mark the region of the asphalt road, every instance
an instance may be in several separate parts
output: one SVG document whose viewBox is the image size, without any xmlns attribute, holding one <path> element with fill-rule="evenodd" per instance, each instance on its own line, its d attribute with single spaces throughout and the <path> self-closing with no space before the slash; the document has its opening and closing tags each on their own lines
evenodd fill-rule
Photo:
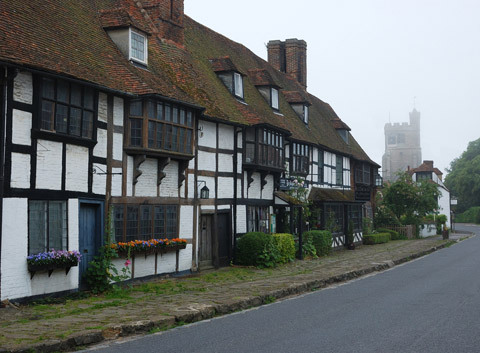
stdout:
<svg viewBox="0 0 480 353">
<path fill-rule="evenodd" d="M 181 327 L 165 332 L 94 348 L 95 352 L 173 352 L 177 353 L 220 352 L 433 352 L 480 352 L 480 277 L 478 268 L 480 264 L 480 235 L 388 271 L 345 284 L 251 310 Z M 455 228 L 480 233 L 480 227 L 459 226 Z"/>
</svg>

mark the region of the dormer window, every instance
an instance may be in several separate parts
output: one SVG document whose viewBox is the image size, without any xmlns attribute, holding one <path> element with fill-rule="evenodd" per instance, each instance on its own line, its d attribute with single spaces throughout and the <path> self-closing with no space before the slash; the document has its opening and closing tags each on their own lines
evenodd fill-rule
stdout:
<svg viewBox="0 0 480 353">
<path fill-rule="evenodd" d="M 147 65 L 147 37 L 131 29 L 130 30 L 130 59 L 141 63 Z"/>
<path fill-rule="evenodd" d="M 311 104 L 306 97 L 303 92 L 295 91 L 282 91 L 287 101 L 291 106 L 301 120 L 308 126 L 309 120 L 309 107 Z"/>
<path fill-rule="evenodd" d="M 257 88 L 259 92 L 263 97 L 269 104 L 271 108 L 278 112 L 279 108 L 279 90 L 281 88 L 274 80 L 267 69 L 254 69 L 248 71 L 248 75 L 251 81 Z"/>
<path fill-rule="evenodd" d="M 259 86 L 261 87 L 257 87 L 260 93 L 274 110 L 277 111 L 279 110 L 279 92 L 277 88 L 276 87 L 268 86 Z"/>
<path fill-rule="evenodd" d="M 277 89 L 272 87 L 271 90 L 271 99 L 270 104 L 271 102 L 271 107 L 276 110 L 280 109 L 279 108 L 278 90 Z"/>
<path fill-rule="evenodd" d="M 222 58 L 210 59 L 212 66 L 213 70 L 229 91 L 236 97 L 242 100 L 244 99 L 243 75 L 235 66 L 228 56 Z"/>
<path fill-rule="evenodd" d="M 349 133 L 347 129 L 341 129 L 337 130 L 339 134 L 342 138 L 348 145 L 349 141 Z"/>
</svg>

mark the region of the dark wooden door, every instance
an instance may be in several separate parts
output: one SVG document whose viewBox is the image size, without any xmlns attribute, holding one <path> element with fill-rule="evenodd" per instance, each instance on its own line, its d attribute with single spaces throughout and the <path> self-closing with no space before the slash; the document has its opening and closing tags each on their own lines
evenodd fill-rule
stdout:
<svg viewBox="0 0 480 353">
<path fill-rule="evenodd" d="M 213 266 L 213 215 L 201 215 L 200 220 L 200 231 L 199 254 L 199 267 L 205 269 Z"/>
<path fill-rule="evenodd" d="M 83 275 L 86 271 L 89 262 L 93 260 L 99 245 L 101 236 L 99 231 L 100 225 L 100 205 L 96 204 L 80 203 L 79 222 L 79 238 L 80 252 L 82 256 L 79 266 L 80 286 L 83 288 L 87 285 Z"/>
<path fill-rule="evenodd" d="M 218 247 L 218 252 L 219 266 L 225 266 L 229 265 L 231 258 L 231 243 L 230 218 L 230 213 L 218 213 L 217 216 L 217 225 Z"/>
</svg>

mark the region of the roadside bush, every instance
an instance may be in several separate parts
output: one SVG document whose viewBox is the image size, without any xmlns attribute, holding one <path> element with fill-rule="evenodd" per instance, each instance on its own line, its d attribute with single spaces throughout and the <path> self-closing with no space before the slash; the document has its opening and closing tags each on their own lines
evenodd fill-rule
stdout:
<svg viewBox="0 0 480 353">
<path fill-rule="evenodd" d="M 308 240 L 303 239 L 302 249 L 303 251 L 303 258 L 310 258 L 308 257 L 314 258 L 318 258 L 317 254 L 316 249 L 312 242 L 312 239 L 306 239 Z M 299 251 L 299 243 L 295 241 L 295 253 L 297 254 Z"/>
<path fill-rule="evenodd" d="M 475 206 L 477 207 L 472 207 L 463 213 L 456 215 L 455 222 L 460 223 L 480 223 L 480 206 Z"/>
<path fill-rule="evenodd" d="M 368 245 L 373 245 L 377 244 L 386 243 L 390 240 L 390 233 L 386 232 L 384 233 L 377 233 L 366 235 L 363 236 L 363 244 Z"/>
<path fill-rule="evenodd" d="M 241 265 L 263 267 L 274 267 L 280 258 L 280 254 L 273 236 L 271 234 L 267 234 L 260 232 L 250 232 L 242 236 L 237 243 L 237 263 Z"/>
<path fill-rule="evenodd" d="M 277 233 L 273 235 L 274 241 L 279 253 L 279 263 L 286 263 L 292 261 L 294 261 L 295 257 L 295 248 L 294 239 L 292 234 L 284 233 Z"/>
<path fill-rule="evenodd" d="M 407 240 L 408 238 L 404 235 L 401 234 L 396 231 L 390 229 L 384 228 L 378 228 L 376 231 L 379 233 L 389 233 L 390 235 L 390 239 L 393 240 Z"/>
<path fill-rule="evenodd" d="M 315 248 L 317 256 L 325 256 L 330 254 L 332 247 L 332 235 L 330 231 L 322 230 L 324 231 L 317 230 L 308 231 L 303 233 L 303 239 L 304 243 L 310 242 Z"/>
</svg>

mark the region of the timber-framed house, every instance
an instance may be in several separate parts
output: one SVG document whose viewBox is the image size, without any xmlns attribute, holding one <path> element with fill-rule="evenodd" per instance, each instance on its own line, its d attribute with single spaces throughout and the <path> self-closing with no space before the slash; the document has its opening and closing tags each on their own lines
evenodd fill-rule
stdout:
<svg viewBox="0 0 480 353">
<path fill-rule="evenodd" d="M 171 273 L 182 273 L 228 264 L 232 259 L 236 238 L 249 231 L 298 233 L 304 227 L 326 227 L 328 222 L 336 223 L 333 247 L 344 245 L 346 225 L 350 219 L 354 220 L 356 240 L 361 241 L 362 216 L 370 216 L 378 165 L 369 158 L 330 106 L 307 92 L 306 44 L 303 40 L 269 41 L 267 62 L 242 46 L 196 22 L 183 13 L 183 0 L 95 0 L 33 1 L 11 0 L 3 4 L 0 25 L 0 99 L 1 171 L 0 296 L 3 300 L 79 290 L 89 261 L 104 243 L 104 228 L 110 214 L 113 241 L 147 240 L 153 238 L 182 238 L 187 240 L 186 248 L 169 253 L 138 256 L 132 260 L 132 279 Z M 26 256 L 52 249 L 79 250 L 83 257 L 80 265 L 69 270 L 32 273 L 27 267 Z M 297 204 L 288 192 L 294 182 L 302 184 L 316 210 L 314 218 L 300 227 L 292 215 Z"/>
</svg>

